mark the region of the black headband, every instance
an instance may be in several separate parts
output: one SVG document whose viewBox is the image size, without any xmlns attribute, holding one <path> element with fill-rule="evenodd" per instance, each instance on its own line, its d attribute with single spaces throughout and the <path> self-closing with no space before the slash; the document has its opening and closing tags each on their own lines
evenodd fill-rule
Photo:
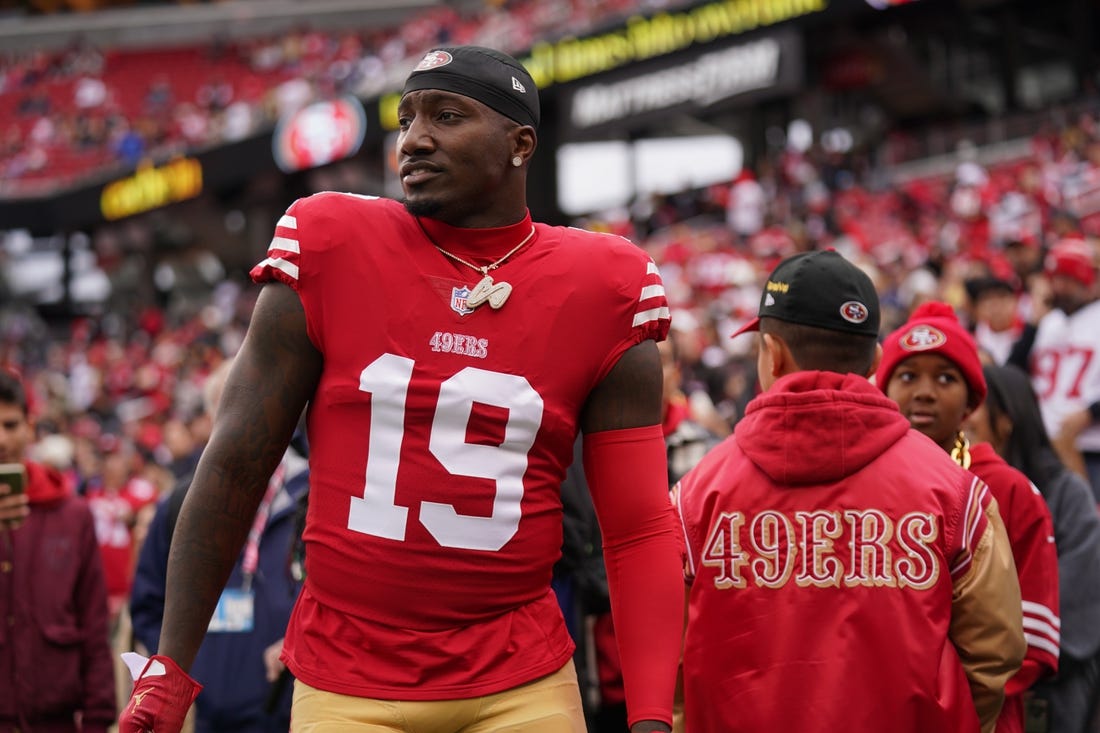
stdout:
<svg viewBox="0 0 1100 733">
<path fill-rule="evenodd" d="M 440 47 L 428 52 L 413 70 L 406 81 L 402 96 L 416 90 L 433 89 L 451 92 L 472 98 L 520 124 L 537 128 L 540 117 L 538 90 L 532 78 L 519 62 L 507 55 L 492 49 L 477 46 Z"/>
</svg>

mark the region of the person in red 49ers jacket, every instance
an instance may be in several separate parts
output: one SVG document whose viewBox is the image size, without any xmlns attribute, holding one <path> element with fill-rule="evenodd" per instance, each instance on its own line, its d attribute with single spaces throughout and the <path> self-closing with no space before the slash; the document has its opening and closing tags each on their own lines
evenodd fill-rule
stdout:
<svg viewBox="0 0 1100 733">
<path fill-rule="evenodd" d="M 976 344 L 958 321 L 950 305 L 929 301 L 914 311 L 909 320 L 883 341 L 883 356 L 876 377 L 877 384 L 895 401 L 913 426 L 932 439 L 962 465 L 986 482 L 996 499 L 1009 537 L 1021 591 L 1023 627 L 1028 649 L 1021 670 L 1006 683 L 1004 706 L 997 725 L 997 733 L 1024 733 L 1024 692 L 1040 679 L 1057 672 L 1060 636 L 1058 564 L 1052 519 L 1043 497 L 1026 476 L 1006 463 L 988 442 L 970 445 L 962 430 L 965 418 L 984 401 L 987 389 Z"/>
<path fill-rule="evenodd" d="M 992 733 L 1001 707 L 1004 683 L 1018 670 L 1025 648 L 1019 608 L 1019 587 L 995 499 L 982 481 L 952 462 L 940 448 L 916 431 L 868 379 L 878 360 L 879 305 L 871 279 L 834 251 L 797 254 L 775 268 L 764 287 L 758 318 L 741 330 L 760 330 L 758 366 L 763 393 L 753 400 L 732 436 L 710 452 L 672 491 L 689 547 L 685 573 L 690 583 L 683 665 L 685 730 L 691 733 L 756 733 L 760 731 L 815 731 Z"/>
</svg>

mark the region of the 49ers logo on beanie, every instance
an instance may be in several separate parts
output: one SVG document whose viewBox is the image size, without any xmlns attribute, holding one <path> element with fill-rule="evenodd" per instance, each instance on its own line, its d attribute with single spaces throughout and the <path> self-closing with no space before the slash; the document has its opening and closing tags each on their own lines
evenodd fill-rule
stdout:
<svg viewBox="0 0 1100 733">
<path fill-rule="evenodd" d="M 922 351 L 933 350 L 945 344 L 947 339 L 943 332 L 931 325 L 921 324 L 912 328 L 899 339 L 899 346 L 906 351 Z"/>
<path fill-rule="evenodd" d="M 927 301 L 916 308 L 907 322 L 887 336 L 882 343 L 882 355 L 875 378 L 876 385 L 885 393 L 892 375 L 898 366 L 907 359 L 929 354 L 936 354 L 953 363 L 959 370 L 967 385 L 970 406 L 975 407 L 984 400 L 987 390 L 977 345 L 971 335 L 959 321 L 952 306 L 944 302 Z"/>
<path fill-rule="evenodd" d="M 427 53 L 412 71 L 423 71 L 444 66 L 452 62 L 453 58 L 451 54 L 442 50 L 435 50 Z"/>
<path fill-rule="evenodd" d="M 414 91 L 431 89 L 462 95 L 475 100 L 520 124 L 537 128 L 540 120 L 540 109 L 537 86 L 527 69 L 515 58 L 494 49 L 477 46 L 447 46 L 429 51 L 409 74 L 402 92 L 402 97 Z"/>
</svg>

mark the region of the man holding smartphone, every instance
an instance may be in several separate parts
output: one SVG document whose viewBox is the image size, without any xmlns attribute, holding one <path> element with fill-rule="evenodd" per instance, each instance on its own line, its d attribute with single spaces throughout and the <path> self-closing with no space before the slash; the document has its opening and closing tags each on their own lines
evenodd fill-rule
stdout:
<svg viewBox="0 0 1100 733">
<path fill-rule="evenodd" d="M 56 469 L 23 459 L 35 435 L 21 378 L 0 369 L 0 532 L 0 691 L 0 730 L 22 730 L 37 733 L 105 733 L 115 720 L 114 673 L 109 643 L 106 588 L 91 512 Z"/>
</svg>

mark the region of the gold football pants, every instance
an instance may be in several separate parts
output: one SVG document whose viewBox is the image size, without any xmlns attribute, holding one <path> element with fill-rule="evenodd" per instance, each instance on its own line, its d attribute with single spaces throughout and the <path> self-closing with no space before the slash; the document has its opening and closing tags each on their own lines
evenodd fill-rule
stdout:
<svg viewBox="0 0 1100 733">
<path fill-rule="evenodd" d="M 557 672 L 524 685 L 498 693 L 477 698 L 436 701 L 399 701 L 362 698 L 321 691 L 296 680 L 294 688 L 291 733 L 501 733 L 507 731 L 527 733 L 585 733 L 586 728 L 574 664 L 571 660 Z"/>
</svg>

